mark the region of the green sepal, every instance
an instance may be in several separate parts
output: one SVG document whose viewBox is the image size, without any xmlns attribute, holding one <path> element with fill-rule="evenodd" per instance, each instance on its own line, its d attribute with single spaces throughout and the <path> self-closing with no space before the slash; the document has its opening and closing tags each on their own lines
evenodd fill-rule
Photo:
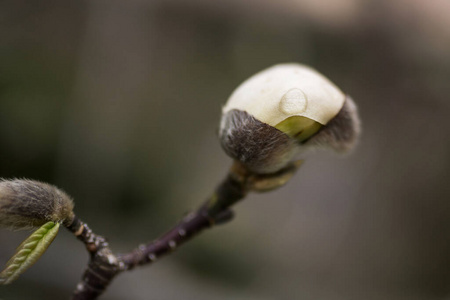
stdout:
<svg viewBox="0 0 450 300">
<path fill-rule="evenodd" d="M 60 224 L 52 222 L 47 222 L 33 233 L 24 241 L 21 244 L 17 249 L 13 257 L 6 263 L 6 267 L 0 274 L 0 284 L 4 285 L 12 283 L 15 280 L 38 260 L 52 243 L 58 232 Z"/>
<path fill-rule="evenodd" d="M 283 120 L 274 127 L 283 132 L 293 138 L 297 139 L 301 143 L 307 140 L 315 134 L 323 125 L 313 120 L 306 117 L 300 116 L 293 116 Z"/>
</svg>

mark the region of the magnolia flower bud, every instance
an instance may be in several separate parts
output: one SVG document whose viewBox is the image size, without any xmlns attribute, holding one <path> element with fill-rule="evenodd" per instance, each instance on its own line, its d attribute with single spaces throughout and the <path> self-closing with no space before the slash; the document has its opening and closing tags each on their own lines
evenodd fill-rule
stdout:
<svg viewBox="0 0 450 300">
<path fill-rule="evenodd" d="M 356 107 L 352 100 L 338 89 L 333 83 L 313 69 L 299 64 L 280 64 L 272 67 L 254 75 L 239 86 L 232 94 L 223 108 L 222 118 L 219 133 L 222 146 L 228 155 L 244 164 L 251 172 L 262 174 L 276 172 L 285 167 L 299 153 L 316 146 L 325 146 L 341 152 L 351 149 L 355 144 L 359 131 L 359 122 Z"/>
<path fill-rule="evenodd" d="M 0 181 L 0 227 L 7 227 L 13 229 L 27 229 L 40 226 L 50 221 L 57 223 L 66 222 L 70 223 L 74 217 L 73 210 L 73 203 L 70 197 L 62 191 L 51 185 L 37 181 L 16 179 L 8 181 Z"/>
</svg>

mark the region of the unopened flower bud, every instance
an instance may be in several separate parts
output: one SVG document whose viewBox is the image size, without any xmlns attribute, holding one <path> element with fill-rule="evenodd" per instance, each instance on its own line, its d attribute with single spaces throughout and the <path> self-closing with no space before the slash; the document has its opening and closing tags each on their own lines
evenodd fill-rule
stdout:
<svg viewBox="0 0 450 300">
<path fill-rule="evenodd" d="M 280 64 L 272 67 L 254 75 L 239 86 L 232 94 L 223 108 L 219 134 L 222 146 L 228 155 L 244 164 L 250 171 L 261 174 L 277 172 L 291 162 L 297 154 L 315 146 L 331 148 L 338 151 L 345 151 L 353 147 L 359 133 L 359 121 L 355 104 L 329 80 L 315 70 L 299 64 Z"/>
<path fill-rule="evenodd" d="M 55 223 L 70 222 L 74 218 L 73 209 L 73 203 L 70 197 L 66 193 L 51 185 L 36 181 L 15 179 L 17 180 L 6 180 L 0 181 L 0 227 L 5 227 L 13 229 L 27 229 L 40 226 L 50 221 Z"/>
</svg>

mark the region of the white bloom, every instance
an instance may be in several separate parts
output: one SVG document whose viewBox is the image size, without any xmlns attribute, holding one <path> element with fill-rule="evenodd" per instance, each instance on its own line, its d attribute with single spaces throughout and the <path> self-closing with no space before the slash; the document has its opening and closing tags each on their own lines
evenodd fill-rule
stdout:
<svg viewBox="0 0 450 300">
<path fill-rule="evenodd" d="M 255 117 L 258 120 L 272 126 L 275 126 L 289 117 L 296 116 L 306 117 L 319 123 L 325 125 L 334 117 L 338 114 L 345 101 L 345 97 L 344 93 L 325 77 L 313 69 L 303 65 L 297 64 L 280 64 L 269 68 L 254 75 L 241 84 L 232 94 L 223 108 L 224 114 L 233 109 L 244 111 Z"/>
<path fill-rule="evenodd" d="M 240 162 L 250 171 L 260 174 L 274 173 L 285 167 L 299 154 L 311 148 L 330 148 L 340 152 L 347 151 L 354 146 L 360 131 L 359 122 L 356 106 L 350 97 L 346 95 L 325 77 L 309 67 L 298 64 L 280 64 L 267 69 L 251 77 L 239 86 L 232 94 L 223 109 L 219 133 L 222 146 L 228 155 Z"/>
</svg>

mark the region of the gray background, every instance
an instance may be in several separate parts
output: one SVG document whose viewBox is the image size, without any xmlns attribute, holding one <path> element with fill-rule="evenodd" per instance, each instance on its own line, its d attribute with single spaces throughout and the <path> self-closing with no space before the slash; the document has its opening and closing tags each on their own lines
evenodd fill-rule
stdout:
<svg viewBox="0 0 450 300">
<path fill-rule="evenodd" d="M 355 153 L 343 158 L 321 152 L 310 157 L 287 187 L 267 194 L 253 195 L 235 207 L 237 218 L 228 225 L 208 231 L 151 267 L 141 268 L 117 278 L 102 299 L 243 299 L 247 300 L 310 299 L 450 299 L 450 98 L 450 2 L 442 0 L 338 0 L 330 1 L 182 0 L 0 1 L 0 177 L 27 177 L 56 184 L 75 198 L 76 213 L 96 231 L 108 237 L 115 251 L 126 251 L 157 236 L 205 199 L 225 174 L 231 162 L 221 149 L 216 136 L 221 107 L 235 87 L 254 73 L 279 62 L 302 62 L 318 69 L 358 102 L 364 132 Z M 80 277 L 87 260 L 86 250 L 64 229 L 40 261 L 11 286 L 0 287 L 0 299 L 67 299 Z M 4 264 L 28 232 L 0 231 L 0 265 Z"/>
</svg>

